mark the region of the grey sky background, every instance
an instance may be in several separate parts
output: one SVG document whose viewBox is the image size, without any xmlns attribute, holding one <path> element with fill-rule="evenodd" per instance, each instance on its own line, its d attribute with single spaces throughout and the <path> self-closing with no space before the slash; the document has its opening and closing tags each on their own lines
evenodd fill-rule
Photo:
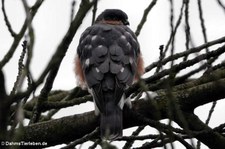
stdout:
<svg viewBox="0 0 225 149">
<path fill-rule="evenodd" d="M 35 33 L 35 43 L 32 63 L 31 68 L 34 78 L 38 78 L 40 74 L 49 61 L 56 48 L 69 27 L 70 20 L 71 0 L 45 0 L 45 1 L 37 13 L 33 21 L 33 25 Z M 169 4 L 169 0 L 158 0 L 156 5 L 149 14 L 147 21 L 138 38 L 144 58 L 146 66 L 158 59 L 159 55 L 159 46 L 167 43 L 170 34 L 169 17 L 170 9 Z M 54 84 L 53 89 L 58 89 L 69 90 L 75 87 L 76 83 L 73 71 L 73 62 L 80 35 L 86 27 L 90 26 L 92 13 L 89 12 L 88 16 L 84 21 L 74 38 L 64 59 Z M 208 38 L 209 41 L 219 38 L 225 35 L 225 13 L 217 4 L 216 0 L 202 0 L 203 10 Z M 98 7 L 97 14 L 101 13 L 104 9 L 111 8 L 121 9 L 128 14 L 131 29 L 135 31 L 143 14 L 143 10 L 148 6 L 151 1 L 147 0 L 100 0 Z M 14 30 L 14 31 L 19 32 L 25 18 L 25 13 L 22 4 L 20 0 L 6 0 L 5 2 L 7 14 Z M 196 46 L 200 45 L 204 43 L 198 13 L 197 0 L 192 0 L 190 3 L 190 16 L 191 35 Z M 10 92 L 16 79 L 17 73 L 17 65 L 20 54 L 22 50 L 22 46 L 19 46 L 12 60 L 8 63 L 4 69 L 4 72 L 7 77 L 6 79 L 7 91 Z M 0 59 L 2 59 L 13 41 L 5 25 L 5 24 L 2 12 L 0 14 Z M 77 113 L 93 110 L 94 107 L 92 103 L 89 103 L 61 110 L 55 117 L 56 118 Z M 217 105 L 216 109 L 210 122 L 210 126 L 218 126 L 220 123 L 225 121 L 225 117 L 220 115 L 225 114 L 225 104 L 220 100 Z M 185 51 L 184 17 L 177 34 L 175 48 L 176 52 Z M 196 112 L 198 113 L 201 119 L 205 120 L 207 116 L 211 103 L 202 107 L 197 108 Z M 174 24 L 177 21 L 182 1 L 174 1 L 175 7 L 174 14 L 175 12 Z M 75 11 L 77 11 L 79 6 L 80 0 L 78 0 L 76 4 Z M 36 0 L 29 0 L 29 4 L 33 4 Z M 132 133 L 131 129 L 125 131 L 127 133 Z M 150 128 L 143 133 L 149 133 Z M 221 1 L 225 4 L 225 0 Z M 36 94 L 40 94 L 38 90 Z M 141 142 L 137 141 L 137 146 L 139 143 Z M 147 74 L 151 75 L 152 73 Z"/>
</svg>

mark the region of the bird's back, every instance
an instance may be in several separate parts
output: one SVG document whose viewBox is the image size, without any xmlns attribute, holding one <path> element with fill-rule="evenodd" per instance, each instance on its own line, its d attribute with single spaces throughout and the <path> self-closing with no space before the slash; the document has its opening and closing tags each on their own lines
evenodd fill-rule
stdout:
<svg viewBox="0 0 225 149">
<path fill-rule="evenodd" d="M 85 30 L 81 36 L 77 52 L 78 55 L 76 61 L 76 72 L 80 80 L 81 84 L 86 84 L 93 97 L 96 108 L 96 113 L 100 113 L 101 117 L 100 127 L 101 133 L 101 137 L 112 140 L 122 135 L 122 112 L 125 101 L 124 90 L 132 84 L 138 74 L 142 73 L 143 67 L 139 46 L 136 36 L 126 25 L 128 24 L 126 14 L 119 10 L 105 10 L 97 19 L 95 24 Z"/>
<path fill-rule="evenodd" d="M 131 85 L 133 81 L 134 77 L 136 73 L 137 62 L 137 58 L 139 53 L 139 45 L 136 38 L 134 34 L 127 26 L 121 25 L 100 24 L 96 24 L 86 29 L 81 37 L 80 42 L 78 49 L 78 54 L 80 58 L 88 86 L 91 87 L 97 84 L 101 83 L 104 77 L 107 73 L 114 75 L 121 85 L 126 87 L 127 85 Z"/>
</svg>

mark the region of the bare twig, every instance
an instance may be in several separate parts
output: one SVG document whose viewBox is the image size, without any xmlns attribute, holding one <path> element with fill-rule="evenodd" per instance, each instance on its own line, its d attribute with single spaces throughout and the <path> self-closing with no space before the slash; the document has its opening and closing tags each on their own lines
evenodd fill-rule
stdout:
<svg viewBox="0 0 225 149">
<path fill-rule="evenodd" d="M 185 4 L 185 30 L 186 44 L 185 42 L 186 50 L 190 49 L 189 48 L 190 40 L 190 31 L 189 16 L 189 0 L 185 0 L 184 2 Z M 187 59 L 187 55 L 185 58 L 184 56 L 184 61 L 188 60 Z"/>
<path fill-rule="evenodd" d="M 23 48 L 19 59 L 18 66 L 18 73 L 17 78 L 15 82 L 12 90 L 10 94 L 10 96 L 11 96 L 15 95 L 17 91 L 21 91 L 18 89 L 21 89 L 21 86 L 23 82 L 22 80 L 24 79 L 23 73 L 24 69 L 24 65 L 23 63 L 25 55 L 27 50 L 26 51 L 27 47 L 27 41 L 25 40 L 22 45 Z"/>
<path fill-rule="evenodd" d="M 2 69 L 5 64 L 10 60 L 15 52 L 16 49 L 20 41 L 24 35 L 30 23 L 30 21 L 32 21 L 38 9 L 41 5 L 43 1 L 44 0 L 37 0 L 33 7 L 30 9 L 31 17 L 32 18 L 26 18 L 26 20 L 25 20 L 23 25 L 20 31 L 17 35 L 18 36 L 15 36 L 14 40 L 9 50 L 2 60 L 0 62 L 0 69 Z"/>
<path fill-rule="evenodd" d="M 19 100 L 25 96 L 31 95 L 30 94 L 35 88 L 41 84 L 44 80 L 47 74 L 51 71 L 54 73 L 56 72 L 51 70 L 54 69 L 58 67 L 61 63 L 74 36 L 82 21 L 86 14 L 93 5 L 95 1 L 90 2 L 86 0 L 82 0 L 82 2 L 78 11 L 66 34 L 57 48 L 56 52 L 55 53 L 52 57 L 50 61 L 37 80 L 33 84 L 31 89 L 30 87 L 27 91 L 20 93 L 19 93 L 13 97 L 8 101 L 11 102 L 11 103 L 17 100 Z"/>
<path fill-rule="evenodd" d="M 71 4 L 71 12 L 70 19 L 70 23 L 73 21 L 75 9 L 76 2 L 77 1 L 73 0 Z"/>
<path fill-rule="evenodd" d="M 143 27 L 143 26 L 145 23 L 147 19 L 147 17 L 152 8 L 154 7 L 157 1 L 158 0 L 152 0 L 152 1 L 149 5 L 144 11 L 143 17 L 142 18 L 138 26 L 137 27 L 136 31 L 135 32 L 136 36 L 138 36 L 140 34 L 141 30 Z"/>
<path fill-rule="evenodd" d="M 193 53 L 198 52 L 207 47 L 208 47 L 218 44 L 225 42 L 225 37 L 224 37 L 208 42 L 197 47 L 192 48 L 183 52 L 175 54 L 172 56 L 168 56 L 167 58 L 163 59 L 161 63 L 164 65 L 168 62 L 172 60 L 174 60 L 182 57 Z M 155 62 L 154 62 L 150 65 L 145 68 L 145 71 L 148 72 L 154 68 L 158 65 L 159 61 Z"/>
<path fill-rule="evenodd" d="M 183 69 L 184 69 L 197 63 L 205 59 L 208 59 L 212 57 L 218 56 L 225 52 L 225 46 L 223 46 L 217 49 L 218 50 L 208 52 L 207 54 L 203 54 L 196 57 L 190 60 L 183 62 L 180 63 L 175 65 L 169 69 L 165 69 L 157 74 L 154 75 L 144 80 L 148 83 L 155 80 L 155 79 L 159 79 L 165 76 L 166 75 L 168 75 L 171 71 L 172 68 L 172 72 L 176 73 Z"/>
<path fill-rule="evenodd" d="M 96 0 L 93 7 L 92 14 L 92 26 L 94 24 L 96 17 L 97 10 L 98 0 Z"/>
<path fill-rule="evenodd" d="M 203 15 L 202 5 L 201 0 L 198 0 L 198 5 L 199 13 L 199 17 L 201 22 L 201 26 L 204 40 L 205 43 L 209 42 L 208 41 L 206 32 L 205 21 Z M 210 49 L 206 48 L 206 52 L 210 51 L 208 50 Z"/>
<path fill-rule="evenodd" d="M 164 47 L 162 44 L 159 48 L 160 52 L 159 61 L 157 65 L 156 72 L 154 73 L 158 73 L 162 67 L 162 61 L 164 58 L 163 52 L 164 53 L 163 51 Z"/>
<path fill-rule="evenodd" d="M 165 47 L 164 54 L 163 52 L 164 56 L 168 50 L 168 49 L 171 43 L 172 46 L 171 49 L 173 52 L 173 47 L 174 49 L 173 44 L 174 40 L 177 30 L 180 25 L 182 19 L 183 13 L 184 3 L 182 3 L 182 5 L 180 9 L 180 12 L 179 17 L 173 30 L 171 30 L 171 33 L 168 41 Z"/>
<path fill-rule="evenodd" d="M 220 1 L 222 0 L 217 0 L 219 6 L 221 6 L 221 7 L 224 11 L 225 13 L 225 5 Z"/>
<path fill-rule="evenodd" d="M 5 8 L 5 0 L 2 0 L 2 10 L 5 22 L 9 32 L 11 35 L 11 36 L 15 38 L 16 35 L 17 37 L 17 35 L 13 30 L 11 25 L 8 19 Z"/>
</svg>

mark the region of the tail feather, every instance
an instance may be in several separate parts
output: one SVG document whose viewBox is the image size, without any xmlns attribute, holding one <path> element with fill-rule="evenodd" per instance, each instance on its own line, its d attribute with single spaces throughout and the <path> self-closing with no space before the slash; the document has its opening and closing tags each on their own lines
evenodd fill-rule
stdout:
<svg viewBox="0 0 225 149">
<path fill-rule="evenodd" d="M 122 124 L 122 111 L 119 107 L 116 109 L 114 109 L 114 112 L 109 114 L 108 113 L 106 114 L 102 113 L 101 116 L 101 122 L 100 126 L 101 132 L 101 138 L 103 138 L 109 140 L 115 140 L 117 138 L 122 136 L 122 129 L 123 131 Z"/>
<path fill-rule="evenodd" d="M 101 112 L 101 121 L 100 126 L 101 134 L 101 138 L 109 140 L 115 140 L 117 138 L 122 136 L 123 124 L 123 120 L 122 115 L 123 117 L 122 109 L 112 100 L 109 100 L 105 99 L 106 101 L 105 106 L 105 110 L 102 114 Z M 111 98 L 112 99 L 112 95 Z"/>
</svg>

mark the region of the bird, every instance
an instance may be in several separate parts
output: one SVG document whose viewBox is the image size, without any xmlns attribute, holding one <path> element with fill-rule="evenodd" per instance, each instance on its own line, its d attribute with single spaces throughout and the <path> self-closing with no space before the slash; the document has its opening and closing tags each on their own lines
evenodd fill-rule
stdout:
<svg viewBox="0 0 225 149">
<path fill-rule="evenodd" d="M 123 107 L 126 105 L 131 108 L 131 100 L 125 96 L 125 90 L 130 87 L 133 83 L 137 81 L 144 72 L 144 64 L 139 43 L 135 34 L 129 27 L 128 15 L 123 11 L 119 9 L 106 9 L 97 17 L 93 25 L 89 27 L 81 34 L 75 58 L 75 74 L 80 86 L 84 88 L 87 88 L 93 97 L 95 108 L 95 114 L 100 116 L 100 135 L 102 139 L 111 140 L 115 140 L 122 136 L 123 126 Z"/>
</svg>

